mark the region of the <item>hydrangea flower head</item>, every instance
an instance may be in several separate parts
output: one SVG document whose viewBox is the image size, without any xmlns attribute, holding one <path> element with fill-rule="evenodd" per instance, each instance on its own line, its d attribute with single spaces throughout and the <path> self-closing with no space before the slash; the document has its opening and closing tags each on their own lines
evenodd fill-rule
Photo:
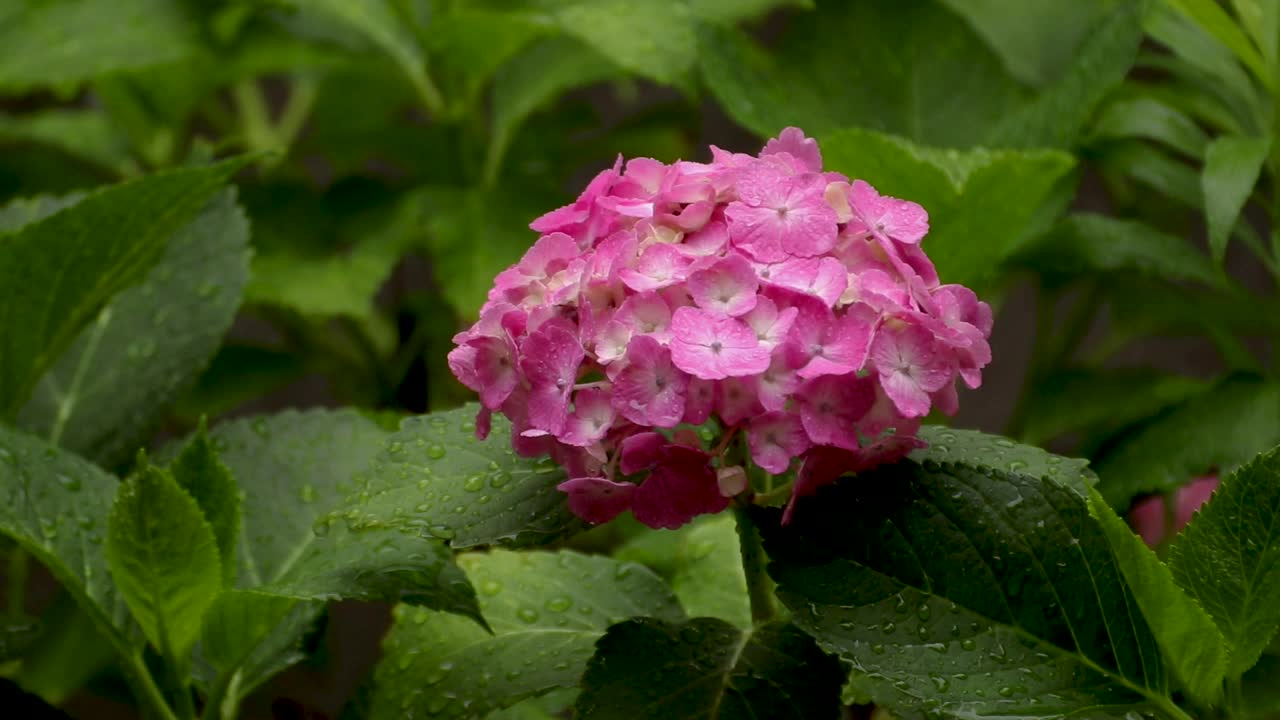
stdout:
<svg viewBox="0 0 1280 720">
<path fill-rule="evenodd" d="M 956 380 L 977 388 L 990 354 L 991 310 L 966 287 L 942 284 L 922 245 L 929 229 L 927 211 L 916 203 L 880 194 L 866 181 L 823 170 L 819 145 L 797 128 L 787 128 L 756 157 L 712 148 L 712 162 L 621 160 L 595 177 L 576 201 L 531 223 L 540 236 L 520 262 L 498 275 L 475 325 L 456 336 L 449 366 L 462 383 L 479 393 L 483 407 L 477 427 L 485 433 L 489 413 L 503 413 L 513 422 L 513 447 L 523 455 L 551 454 L 571 477 L 560 485 L 572 510 L 590 523 L 605 522 L 628 510 L 650 527 L 677 528 L 700 514 L 719 512 L 762 475 L 793 476 L 795 500 L 842 475 L 896 460 L 923 444 L 914 437 L 921 419 L 932 410 L 956 412 Z"/>
</svg>

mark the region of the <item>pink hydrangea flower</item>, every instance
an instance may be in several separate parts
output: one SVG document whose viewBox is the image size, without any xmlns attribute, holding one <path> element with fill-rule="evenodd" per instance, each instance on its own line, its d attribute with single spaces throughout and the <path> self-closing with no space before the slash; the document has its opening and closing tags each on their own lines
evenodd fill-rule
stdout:
<svg viewBox="0 0 1280 720">
<path fill-rule="evenodd" d="M 1220 484 L 1218 476 L 1210 475 L 1196 478 L 1176 491 L 1173 495 L 1174 510 L 1173 528 L 1167 527 L 1166 499 L 1158 495 L 1145 498 L 1134 505 L 1128 514 L 1129 522 L 1148 545 L 1155 548 L 1184 528 L 1203 504 L 1209 500 Z"/>
<path fill-rule="evenodd" d="M 915 203 L 882 195 L 866 182 L 824 170 L 817 142 L 789 127 L 755 156 L 712 148 L 710 162 L 621 159 L 597 175 L 574 202 L 536 219 L 530 226 L 540 235 L 520 261 L 497 276 L 476 324 L 456 336 L 448 365 L 461 382 L 481 396 L 477 433 L 487 435 L 492 412 L 511 419 L 513 448 L 523 456 L 550 455 L 571 478 L 560 485 L 573 512 L 592 523 L 606 522 L 626 511 L 651 527 L 678 527 L 697 515 L 722 511 L 760 473 L 796 473 L 793 500 L 840 476 L 896 460 L 920 444 L 914 435 L 929 410 L 956 411 L 958 381 L 977 388 L 990 358 L 991 309 L 964 286 L 942 285 L 922 245 L 928 230 L 927 212 Z M 719 434 L 705 440 L 692 428 L 701 424 Z"/>
</svg>

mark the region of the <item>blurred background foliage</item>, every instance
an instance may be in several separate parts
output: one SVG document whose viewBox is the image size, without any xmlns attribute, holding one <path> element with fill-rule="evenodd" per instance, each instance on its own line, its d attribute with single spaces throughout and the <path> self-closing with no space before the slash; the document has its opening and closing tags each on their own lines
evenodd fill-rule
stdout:
<svg viewBox="0 0 1280 720">
<path fill-rule="evenodd" d="M 452 335 L 474 317 L 493 278 L 536 240 L 528 221 L 570 200 L 583 182 L 618 155 L 706 160 L 708 143 L 750 152 L 787 124 L 819 137 L 828 166 L 925 205 L 933 227 L 925 246 L 947 281 L 972 285 L 998 309 L 995 359 L 985 389 L 969 394 L 958 422 L 1092 458 L 1108 499 L 1122 510 L 1139 494 L 1169 492 L 1195 474 L 1227 469 L 1280 442 L 1280 310 L 1275 281 L 1280 272 L 1280 148 L 1274 143 L 1280 82 L 1280 4 L 1275 0 L 360 0 L 2 0 L 0 4 L 0 232 L 54 211 L 68 193 L 246 152 L 265 158 L 237 176 L 237 194 L 222 194 L 170 239 L 166 256 L 137 291 L 164 312 L 145 317 L 118 297 L 118 323 L 98 341 L 82 337 L 22 410 L 21 421 L 110 466 L 127 460 L 128 439 L 101 430 L 135 425 L 140 440 L 156 426 L 141 409 L 168 402 L 162 432 L 184 432 L 199 418 L 311 403 L 356 405 L 381 418 L 454 406 L 468 396 L 443 364 Z M 47 396 L 79 366 L 77 353 L 99 354 L 87 391 L 114 400 L 114 415 L 49 416 Z"/>
</svg>

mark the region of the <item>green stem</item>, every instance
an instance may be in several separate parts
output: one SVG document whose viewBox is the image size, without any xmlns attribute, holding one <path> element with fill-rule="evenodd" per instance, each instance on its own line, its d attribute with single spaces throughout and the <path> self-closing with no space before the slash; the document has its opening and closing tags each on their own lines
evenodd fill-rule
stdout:
<svg viewBox="0 0 1280 720">
<path fill-rule="evenodd" d="M 8 615 L 14 620 L 21 620 L 25 615 L 26 586 L 29 574 L 29 556 L 24 548 L 14 545 L 11 549 L 8 561 L 8 568 L 6 578 L 6 583 L 8 598 Z"/>
<path fill-rule="evenodd" d="M 758 625 L 768 622 L 775 617 L 776 611 L 774 603 L 772 582 L 766 573 L 767 558 L 764 552 L 760 533 L 748 516 L 746 505 L 735 504 L 734 511 L 748 593 L 753 621 Z"/>
<path fill-rule="evenodd" d="M 235 720 L 239 710 L 236 698 L 241 680 L 241 675 L 239 670 L 233 672 L 220 674 L 210 690 L 201 716 L 202 720 Z"/>
<path fill-rule="evenodd" d="M 258 84 L 253 80 L 246 80 L 238 83 L 232 88 L 232 94 L 235 100 L 246 146 L 253 151 L 273 150 L 277 147 L 275 131 L 271 120 L 269 111 Z"/>
<path fill-rule="evenodd" d="M 121 663 L 123 671 L 136 699 L 149 716 L 165 720 L 179 720 L 169 705 L 138 653 L 121 653 Z"/>
<path fill-rule="evenodd" d="M 1245 711 L 1246 707 L 1243 696 L 1241 679 L 1238 675 L 1227 680 L 1226 685 L 1226 698 L 1229 718 L 1241 718 L 1245 717 Z"/>
<path fill-rule="evenodd" d="M 304 125 L 318 96 L 319 83 L 315 78 L 300 77 L 295 80 L 288 99 L 274 130 L 275 137 L 279 147 L 283 150 L 291 146 Z"/>
</svg>

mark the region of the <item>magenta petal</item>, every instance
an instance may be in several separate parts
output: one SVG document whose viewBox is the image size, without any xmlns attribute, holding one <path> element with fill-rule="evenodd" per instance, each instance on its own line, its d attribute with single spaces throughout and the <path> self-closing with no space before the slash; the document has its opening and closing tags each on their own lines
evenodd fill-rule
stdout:
<svg viewBox="0 0 1280 720">
<path fill-rule="evenodd" d="M 582 477 L 572 479 L 559 484 L 557 488 L 567 494 L 567 502 L 570 509 L 577 516 L 591 523 L 598 524 L 612 520 L 632 505 L 637 486 L 630 483 L 620 483 L 597 477 Z"/>
<path fill-rule="evenodd" d="M 632 512 L 641 523 L 654 528 L 676 529 L 686 524 L 698 515 L 719 512 L 727 508 L 730 500 L 721 494 L 715 471 L 708 464 L 696 465 L 682 462 L 660 465 L 637 489 L 632 500 Z"/>
<path fill-rule="evenodd" d="M 650 469 L 656 465 L 659 460 L 659 450 L 667 444 L 667 440 L 661 434 L 654 432 L 644 432 L 627 437 L 622 441 L 621 448 L 620 470 L 627 475 Z"/>
</svg>

